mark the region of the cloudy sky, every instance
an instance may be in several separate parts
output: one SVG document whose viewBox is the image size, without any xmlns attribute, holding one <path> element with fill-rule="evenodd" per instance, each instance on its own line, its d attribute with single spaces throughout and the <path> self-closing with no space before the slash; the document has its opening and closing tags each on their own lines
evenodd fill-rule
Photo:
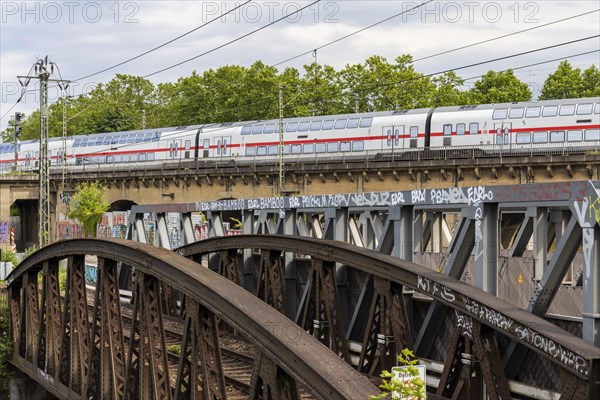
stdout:
<svg viewBox="0 0 600 400">
<path fill-rule="evenodd" d="M 216 18 L 246 1 L 47 1 L 29 2 L 0 0 L 1 10 L 0 32 L 1 130 L 5 129 L 10 115 L 17 111 L 29 113 L 38 107 L 38 94 L 32 93 L 12 109 L 20 94 L 18 75 L 26 75 L 38 57 L 48 56 L 59 68 L 63 79 L 75 80 L 113 66 L 154 48 L 203 24 L 207 25 L 161 48 L 130 62 L 71 84 L 70 95 L 84 93 L 96 84 L 108 82 L 117 73 L 147 76 L 155 83 L 173 81 L 182 76 L 229 64 L 249 66 L 257 60 L 273 65 L 302 54 L 306 54 L 278 66 L 281 70 L 287 66 L 299 68 L 315 60 L 312 50 L 317 48 L 316 61 L 339 69 L 348 64 L 360 63 L 373 54 L 384 56 L 390 61 L 403 53 L 414 56 L 416 71 L 428 74 L 453 69 L 464 78 L 476 77 L 491 69 L 500 70 L 516 68 L 554 59 L 567 58 L 572 65 L 585 69 L 591 65 L 600 66 L 600 9 L 598 0 L 570 1 L 541 0 L 535 1 L 431 1 L 419 8 L 424 1 L 335 1 L 323 0 L 311 5 L 311 1 L 251 1 L 221 18 Z M 515 70 L 520 79 L 530 84 L 535 97 L 548 74 L 556 69 L 558 61 Z M 528 54 L 466 68 L 462 67 L 524 52 Z M 162 72 L 156 72 L 207 52 L 198 58 Z M 510 34 L 514 35 L 461 49 L 465 46 Z M 55 89 L 50 91 L 50 102 L 56 101 L 60 93 Z M 572 41 L 573 43 L 535 52 L 531 51 Z M 28 88 L 35 92 L 36 82 L 32 81 Z M 348 35 L 352 35 L 333 44 L 327 44 Z M 60 78 L 56 70 L 52 78 Z M 584 52 L 594 53 L 572 57 Z M 225 44 L 249 34 L 231 44 Z"/>
</svg>

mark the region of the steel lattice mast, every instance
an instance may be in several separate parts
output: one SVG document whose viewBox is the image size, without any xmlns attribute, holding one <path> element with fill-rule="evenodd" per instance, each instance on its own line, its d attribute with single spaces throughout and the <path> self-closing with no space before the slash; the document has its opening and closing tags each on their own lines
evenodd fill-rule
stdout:
<svg viewBox="0 0 600 400">
<path fill-rule="evenodd" d="M 39 218 L 38 229 L 38 243 L 41 248 L 49 242 L 50 209 L 49 166 L 50 168 L 48 149 L 48 80 L 51 74 L 48 68 L 48 57 L 46 56 L 43 60 L 39 60 L 36 65 L 36 69 L 40 82 L 40 131 L 39 154 L 39 210 L 38 214 Z"/>
<path fill-rule="evenodd" d="M 51 156 L 48 151 L 48 82 L 58 82 L 60 86 L 67 81 L 49 79 L 52 73 L 56 64 L 48 61 L 48 55 L 35 63 L 32 68 L 35 75 L 22 76 L 18 76 L 20 82 L 22 86 L 22 97 L 31 79 L 39 79 L 40 83 L 40 127 L 39 150 L 39 199 L 38 222 L 38 243 L 41 248 L 49 243 L 50 236 L 50 192 L 49 171 Z M 20 80 L 25 78 L 25 82 Z"/>
</svg>

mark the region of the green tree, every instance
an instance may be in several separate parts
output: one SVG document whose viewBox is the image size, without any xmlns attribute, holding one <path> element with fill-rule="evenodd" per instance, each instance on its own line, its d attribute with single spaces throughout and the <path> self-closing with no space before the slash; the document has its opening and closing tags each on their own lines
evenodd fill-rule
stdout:
<svg viewBox="0 0 600 400">
<path fill-rule="evenodd" d="M 434 107 L 462 105 L 468 103 L 467 94 L 460 89 L 463 84 L 464 86 L 464 79 L 460 78 L 455 72 L 451 71 L 432 79 L 432 82 L 436 85 L 436 89 L 432 97 L 430 106 Z"/>
<path fill-rule="evenodd" d="M 424 399 L 426 394 L 426 384 L 420 376 L 416 365 L 418 361 L 410 349 L 406 348 L 397 357 L 398 361 L 403 365 L 400 368 L 402 372 L 411 377 L 410 381 L 410 385 L 405 386 L 403 382 L 391 372 L 383 370 L 380 376 L 385 379 L 380 387 L 384 392 L 376 396 L 371 396 L 371 400 L 380 400 L 390 398 L 404 399 L 410 396 L 415 399 Z"/>
<path fill-rule="evenodd" d="M 514 74 L 512 70 L 497 72 L 490 70 L 476 82 L 473 87 L 469 92 L 469 96 L 471 96 L 470 102 L 477 104 L 486 104 L 507 102 L 526 101 L 531 100 L 531 91 L 527 84 L 519 80 Z"/>
<path fill-rule="evenodd" d="M 556 71 L 548 76 L 543 85 L 539 98 L 541 100 L 576 98 L 581 96 L 583 91 L 583 84 L 581 72 L 580 68 L 573 68 L 568 61 L 564 60 L 559 65 Z"/>
<path fill-rule="evenodd" d="M 581 97 L 591 97 L 600 96 L 600 70 L 594 65 L 593 65 L 583 71 L 582 76 L 582 90 Z"/>
<path fill-rule="evenodd" d="M 109 205 L 105 198 L 105 188 L 97 182 L 90 182 L 88 183 L 83 183 L 77 186 L 76 192 L 73 196 L 71 206 L 71 210 L 68 214 L 69 218 L 74 218 L 82 223 L 85 236 L 96 236 L 96 227 L 103 215 L 108 210 Z"/>
</svg>

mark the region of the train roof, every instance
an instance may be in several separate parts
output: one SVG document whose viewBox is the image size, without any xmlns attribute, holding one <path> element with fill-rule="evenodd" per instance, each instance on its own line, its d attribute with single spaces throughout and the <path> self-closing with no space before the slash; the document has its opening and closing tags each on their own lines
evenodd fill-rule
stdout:
<svg viewBox="0 0 600 400">
<path fill-rule="evenodd" d="M 522 102 L 512 102 L 478 105 L 449 106 L 436 108 L 435 113 L 446 112 L 450 112 L 474 110 L 490 110 L 511 108 L 520 107 L 529 107 L 540 106 L 557 105 L 572 104 L 595 103 L 600 103 L 600 97 L 589 97 L 585 98 L 576 98 L 570 99 L 548 100 L 532 101 Z"/>
</svg>

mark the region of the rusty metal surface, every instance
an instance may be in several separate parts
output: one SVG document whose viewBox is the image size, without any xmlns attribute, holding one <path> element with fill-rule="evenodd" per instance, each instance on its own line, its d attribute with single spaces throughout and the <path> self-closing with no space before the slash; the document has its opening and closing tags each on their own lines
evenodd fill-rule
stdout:
<svg viewBox="0 0 600 400">
<path fill-rule="evenodd" d="M 19 321 L 11 322 L 20 329 L 14 340 L 19 344 L 22 352 L 16 353 L 12 362 L 58 396 L 72 398 L 82 398 L 56 377 L 50 376 L 43 369 L 37 368 L 37 347 L 29 326 L 25 330 L 25 322 L 35 321 L 37 313 L 37 275 L 46 261 L 91 254 L 114 263 L 121 262 L 135 268 L 137 277 L 147 276 L 154 281 L 153 285 L 145 286 L 146 294 L 136 291 L 139 301 L 149 302 L 145 310 L 146 315 L 137 317 L 146 320 L 145 324 L 140 322 L 140 337 L 147 337 L 153 344 L 146 349 L 130 351 L 127 369 L 144 358 L 142 351 L 159 352 L 164 336 L 154 330 L 159 326 L 160 302 L 156 299 L 157 281 L 169 285 L 218 316 L 249 339 L 261 351 L 266 365 L 277 365 L 276 384 L 287 398 L 296 398 L 290 382 L 302 383 L 318 399 L 364 399 L 379 392 L 370 382 L 333 353 L 324 350 L 324 346 L 282 315 L 248 292 L 241 290 L 233 283 L 185 258 L 174 255 L 171 251 L 131 241 L 104 239 L 76 239 L 52 244 L 38 251 L 26 259 L 13 271 L 8 280 L 9 290 L 12 290 L 11 307 L 21 302 Z M 106 304 L 116 295 L 116 274 L 101 278 L 101 286 L 96 294 L 96 306 L 105 309 L 94 311 L 94 324 L 91 328 L 89 347 L 87 366 L 82 353 L 79 362 L 69 360 L 60 368 L 68 382 L 77 385 L 76 375 L 87 372 L 87 386 L 96 388 L 92 392 L 112 397 L 110 393 L 119 395 L 122 385 L 117 377 L 121 376 L 123 357 L 119 347 L 112 349 L 112 354 L 101 347 L 121 341 L 116 333 L 119 329 L 114 318 L 120 311 Z M 73 359 L 73 345 L 76 341 L 72 331 L 74 318 L 80 318 L 71 297 L 69 305 L 71 323 L 69 335 L 63 330 L 63 343 L 67 343 Z M 165 376 L 154 376 L 153 383 L 161 385 Z M 112 386 L 103 384 L 105 376 L 114 380 Z M 99 324 L 103 324 L 105 336 L 98 335 Z M 156 353 L 151 359 L 160 359 L 163 355 Z M 79 372 L 75 371 L 75 364 L 81 365 Z M 79 288 L 71 287 L 72 296 Z M 14 293 L 24 292 L 19 299 Z M 125 391 L 130 380 L 125 378 Z M 135 361 L 130 358 L 137 351 Z M 100 374 L 90 378 L 91 372 Z M 75 283 L 74 274 L 70 282 Z M 158 397 L 159 389 L 153 393 Z M 106 338 L 110 331 L 112 338 Z M 106 364 L 114 361 L 112 367 Z"/>
<path fill-rule="evenodd" d="M 572 374 L 584 380 L 595 379 L 597 372 L 591 371 L 600 360 L 600 349 L 542 319 L 466 284 L 412 263 L 406 262 L 393 257 L 358 248 L 346 243 L 288 236 L 253 235 L 233 236 L 235 237 L 209 239 L 186 246 L 176 250 L 179 254 L 190 257 L 195 254 L 216 252 L 231 248 L 265 248 L 296 253 L 309 254 L 314 258 L 337 262 L 366 272 L 387 280 L 411 287 L 417 291 L 432 297 L 470 317 L 477 320 L 553 361 Z"/>
</svg>

